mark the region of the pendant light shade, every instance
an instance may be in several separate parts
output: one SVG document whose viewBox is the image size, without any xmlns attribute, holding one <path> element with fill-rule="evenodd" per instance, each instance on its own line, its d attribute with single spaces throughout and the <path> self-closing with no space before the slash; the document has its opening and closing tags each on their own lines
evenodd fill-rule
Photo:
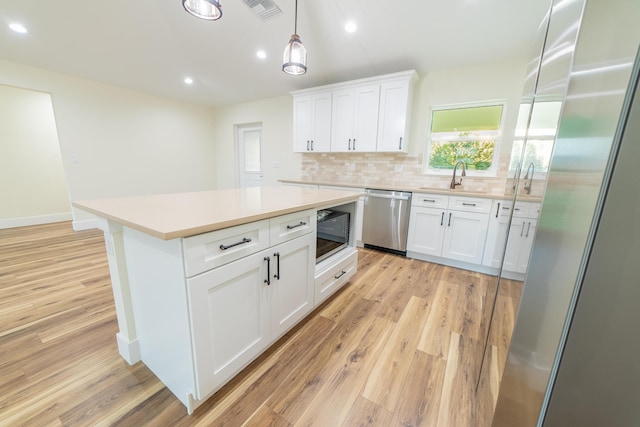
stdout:
<svg viewBox="0 0 640 427">
<path fill-rule="evenodd" d="M 306 50 L 301 41 L 297 33 L 297 0 L 296 0 L 295 11 L 295 16 L 294 33 L 291 38 L 284 51 L 283 58 L 283 64 L 282 69 L 285 73 L 293 75 L 300 75 L 305 74 L 307 70 L 306 61 Z"/>
<path fill-rule="evenodd" d="M 187 12 L 199 18 L 212 21 L 218 19 L 222 16 L 222 12 L 220 2 L 217 0 L 182 0 L 183 6 Z"/>
</svg>

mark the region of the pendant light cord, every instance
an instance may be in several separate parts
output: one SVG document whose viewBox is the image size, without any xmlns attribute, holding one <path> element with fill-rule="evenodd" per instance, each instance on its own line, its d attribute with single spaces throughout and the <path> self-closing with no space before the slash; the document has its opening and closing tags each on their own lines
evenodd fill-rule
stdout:
<svg viewBox="0 0 640 427">
<path fill-rule="evenodd" d="M 298 0 L 296 0 L 295 3 L 295 19 L 294 30 L 294 34 L 297 34 L 297 10 Z"/>
</svg>

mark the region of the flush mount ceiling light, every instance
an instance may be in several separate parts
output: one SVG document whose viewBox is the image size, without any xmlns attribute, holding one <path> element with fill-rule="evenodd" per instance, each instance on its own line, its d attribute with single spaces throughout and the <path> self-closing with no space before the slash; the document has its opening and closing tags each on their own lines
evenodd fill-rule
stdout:
<svg viewBox="0 0 640 427">
<path fill-rule="evenodd" d="M 297 34 L 297 0 L 296 0 L 295 7 L 295 16 L 294 33 L 291 38 L 284 51 L 283 58 L 283 64 L 282 69 L 285 73 L 293 75 L 300 75 L 305 74 L 307 70 L 306 61 L 306 50 Z"/>
<path fill-rule="evenodd" d="M 12 23 L 9 25 L 10 29 L 11 29 L 16 32 L 22 34 L 26 34 L 27 32 L 27 30 L 22 24 L 18 23 Z"/>
<path fill-rule="evenodd" d="M 199 18 L 212 21 L 217 20 L 222 16 L 222 12 L 220 2 L 217 0 L 182 0 L 183 6 L 187 12 Z"/>
</svg>

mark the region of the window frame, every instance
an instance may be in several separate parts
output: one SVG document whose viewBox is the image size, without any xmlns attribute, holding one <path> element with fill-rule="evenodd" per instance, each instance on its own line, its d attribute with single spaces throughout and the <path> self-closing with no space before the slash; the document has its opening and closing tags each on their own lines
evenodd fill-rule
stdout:
<svg viewBox="0 0 640 427">
<path fill-rule="evenodd" d="M 483 107 L 502 106 L 502 112 L 499 127 L 495 139 L 493 156 L 491 166 L 486 170 L 481 171 L 475 170 L 466 170 L 467 176 L 484 177 L 494 177 L 498 176 L 498 167 L 500 151 L 504 134 L 504 129 L 507 112 L 507 99 L 492 100 L 473 102 L 449 104 L 438 105 L 430 107 L 427 123 L 427 131 L 425 149 L 423 157 L 423 163 L 422 172 L 427 175 L 444 176 L 451 175 L 452 170 L 448 169 L 431 168 L 429 164 L 431 155 L 432 141 L 432 130 L 434 111 L 461 109 Z M 461 138 L 454 141 L 461 141 L 465 138 Z"/>
</svg>

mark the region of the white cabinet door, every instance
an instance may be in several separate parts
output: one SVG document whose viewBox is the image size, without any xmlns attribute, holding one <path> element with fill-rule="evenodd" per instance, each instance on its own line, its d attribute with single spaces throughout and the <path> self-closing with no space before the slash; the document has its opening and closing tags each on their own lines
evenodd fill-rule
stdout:
<svg viewBox="0 0 640 427">
<path fill-rule="evenodd" d="M 412 206 L 410 213 L 410 217 L 408 235 L 407 250 L 427 255 L 437 256 L 441 256 L 445 226 L 445 216 L 447 212 L 441 209 L 427 208 Z"/>
<path fill-rule="evenodd" d="M 507 233 L 509 225 L 509 215 L 498 215 L 497 219 L 494 215 L 490 219 L 483 258 L 483 265 L 498 268 L 501 266 L 505 243 L 507 238 Z"/>
<path fill-rule="evenodd" d="M 336 152 L 350 152 L 352 149 L 352 142 L 355 132 L 355 95 L 353 89 L 345 89 L 334 91 L 332 95 L 332 118 L 331 151 Z"/>
<path fill-rule="evenodd" d="M 537 224 L 537 220 L 531 219 L 527 219 L 526 226 L 523 230 L 522 243 L 518 257 L 516 271 L 520 273 L 526 273 L 528 266 L 530 256 L 532 249 L 535 232 Z"/>
<path fill-rule="evenodd" d="M 524 239 L 524 235 L 526 228 L 527 218 L 519 218 L 513 217 L 509 232 L 503 265 L 503 269 L 507 271 L 516 272 L 518 271 L 519 260 L 520 254 Z"/>
<path fill-rule="evenodd" d="M 481 264 L 483 255 L 488 225 L 488 214 L 472 212 L 454 211 L 448 211 L 445 216 L 446 227 L 442 250 L 442 256 L 451 259 L 477 264 Z"/>
<path fill-rule="evenodd" d="M 293 101 L 294 147 L 294 152 L 328 152 L 330 149 L 331 127 L 331 92 L 322 92 L 317 94 L 295 96 Z"/>
<path fill-rule="evenodd" d="M 315 240 L 315 233 L 310 233 L 303 236 L 271 248 L 270 258 L 271 262 L 269 291 L 271 319 L 271 335 L 274 340 L 284 333 L 309 313 L 314 307 Z"/>
<path fill-rule="evenodd" d="M 406 80 L 382 83 L 380 90 L 380 102 L 379 111 L 377 151 L 390 152 L 408 152 L 407 135 L 410 101 L 410 82 Z"/>
<path fill-rule="evenodd" d="M 267 264 L 264 259 L 270 252 L 266 250 L 211 270 L 187 280 L 191 318 L 191 324 L 196 377 L 196 398 L 202 399 L 215 390 L 244 367 L 267 347 L 270 342 L 269 310 L 266 280 L 267 276 Z"/>
<path fill-rule="evenodd" d="M 334 91 L 332 95 L 332 121 L 331 152 L 357 152 L 376 151 L 377 127 L 380 85 L 368 85 Z"/>
</svg>

